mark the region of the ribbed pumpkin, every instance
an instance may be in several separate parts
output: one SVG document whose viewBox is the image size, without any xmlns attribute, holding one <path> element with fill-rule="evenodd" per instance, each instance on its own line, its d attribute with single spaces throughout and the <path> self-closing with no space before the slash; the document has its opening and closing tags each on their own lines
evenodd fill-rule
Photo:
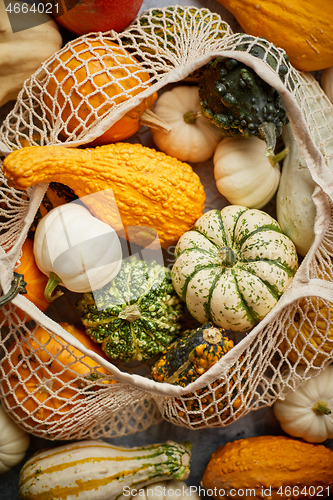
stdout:
<svg viewBox="0 0 333 500">
<path fill-rule="evenodd" d="M 332 321 L 333 315 L 333 307 L 319 298 L 314 296 L 300 299 L 298 307 L 294 314 L 291 322 L 286 330 L 286 337 L 279 346 L 279 349 L 294 363 L 306 364 L 311 361 L 314 366 L 319 366 L 330 357 L 333 350 L 333 325 Z"/>
<path fill-rule="evenodd" d="M 33 251 L 33 243 L 31 239 L 26 239 L 22 247 L 22 255 L 20 260 L 20 264 L 15 270 L 16 274 L 21 274 L 26 284 L 25 286 L 26 292 L 25 297 L 38 307 L 42 312 L 49 306 L 49 302 L 45 299 L 44 292 L 47 282 L 47 278 L 38 268 L 35 261 Z M 24 319 L 28 320 L 29 316 L 23 311 L 16 306 L 15 312 L 12 316 L 12 321 L 17 322 Z M 0 310 L 0 321 L 4 319 L 4 313 Z M 5 310 L 8 306 L 4 306 Z"/>
<path fill-rule="evenodd" d="M 109 111 L 114 105 L 119 104 L 137 95 L 150 85 L 149 81 L 150 77 L 143 69 L 135 58 L 117 44 L 106 39 L 102 41 L 92 37 L 83 39 L 80 43 L 75 43 L 59 52 L 57 60 L 51 66 L 51 75 L 44 91 L 44 101 L 48 109 L 47 114 L 51 124 L 60 119 L 64 124 L 62 132 L 64 136 L 76 131 L 77 135 L 95 122 L 94 112 L 100 117 Z M 156 91 L 127 113 L 108 130 L 90 145 L 99 145 L 123 140 L 135 134 L 140 127 L 139 119 L 147 108 L 151 109 L 157 97 Z M 78 118 L 84 121 L 84 126 L 76 117 L 73 112 L 77 113 Z"/>
<path fill-rule="evenodd" d="M 310 71 L 320 70 L 333 65 L 333 33 L 331 27 L 333 23 L 333 3 L 325 0 L 278 0 L 224 0 L 217 0 L 233 14 L 245 32 L 252 35 L 264 38 L 287 51 L 291 63 L 297 70 Z"/>
<path fill-rule="evenodd" d="M 192 316 L 202 323 L 209 321 L 227 330 L 244 331 L 254 326 L 273 308 L 281 295 L 290 284 L 296 271 L 298 263 L 295 247 L 291 240 L 283 234 L 276 220 L 263 211 L 230 204 L 222 210 L 211 210 L 198 219 L 193 229 L 182 236 L 177 244 L 175 251 L 176 260 L 172 270 L 172 278 L 175 289 L 181 298 L 185 301 Z"/>
<path fill-rule="evenodd" d="M 3 404 L 29 431 L 38 425 L 38 429 L 46 429 L 65 415 L 74 418 L 76 405 L 80 405 L 85 398 L 84 394 L 78 392 L 77 389 L 99 389 L 92 382 L 100 380 L 101 384 L 115 383 L 104 368 L 100 367 L 96 361 L 84 355 L 77 349 L 69 345 L 59 337 L 55 335 L 54 337 L 41 327 L 38 327 L 33 336 L 23 335 L 19 342 L 14 341 L 8 349 L 8 356 L 4 358 L 1 368 L 2 375 L 0 385 L 3 397 Z M 60 323 L 64 328 L 87 348 L 104 357 L 103 352 L 86 336 L 84 332 L 66 323 Z"/>
</svg>

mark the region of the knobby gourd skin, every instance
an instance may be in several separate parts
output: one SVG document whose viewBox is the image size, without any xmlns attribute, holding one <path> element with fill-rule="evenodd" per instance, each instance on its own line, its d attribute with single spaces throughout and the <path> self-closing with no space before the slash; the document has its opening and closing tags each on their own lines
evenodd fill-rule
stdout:
<svg viewBox="0 0 333 500">
<path fill-rule="evenodd" d="M 161 246 L 166 248 L 175 243 L 184 232 L 190 229 L 203 212 L 205 197 L 204 189 L 199 178 L 189 165 L 165 154 L 137 144 L 115 143 L 109 145 L 88 149 L 64 148 L 60 146 L 34 146 L 17 150 L 6 156 L 3 166 L 3 171 L 16 187 L 23 190 L 39 183 L 55 181 L 67 185 L 81 198 L 94 193 L 100 193 L 94 196 L 88 196 L 82 200 L 94 216 L 109 224 L 116 230 L 121 231 L 129 226 L 140 226 L 131 230 L 131 240 L 143 245 L 152 243 L 158 235 Z"/>
<path fill-rule="evenodd" d="M 263 37 L 286 51 L 292 64 L 296 69 L 304 71 L 314 71 L 323 69 L 333 65 L 333 33 L 331 28 L 333 21 L 333 3 L 325 0 L 278 0 L 224 0 L 217 0 L 233 14 L 245 32 L 254 36 Z"/>
<path fill-rule="evenodd" d="M 155 261 L 140 261 L 133 256 L 123 261 L 122 266 L 117 276 L 109 283 L 93 293 L 86 293 L 76 306 L 82 315 L 81 319 L 86 328 L 86 332 L 94 342 L 99 343 L 106 354 L 109 358 L 127 361 L 134 360 L 143 361 L 151 358 L 165 349 L 174 339 L 179 332 L 181 327 L 179 320 L 183 312 L 183 305 L 172 285 L 170 270 L 160 265 Z"/>
<path fill-rule="evenodd" d="M 273 500 L 295 500 L 313 498 L 324 498 L 329 495 L 328 488 L 333 486 L 333 451 L 322 445 L 312 444 L 284 436 L 272 436 L 268 435 L 242 439 L 228 443 L 218 449 L 212 454 L 202 479 L 202 486 L 207 489 L 215 490 L 213 497 L 217 500 L 226 500 L 234 495 L 232 490 L 246 489 L 251 490 L 251 498 L 255 500 L 266 498 Z M 218 490 L 225 490 L 225 496 L 217 494 Z M 266 495 L 262 496 L 265 489 Z"/>
<path fill-rule="evenodd" d="M 223 57 L 217 57 L 211 61 L 199 83 L 199 94 L 202 110 L 207 119 L 217 126 L 223 129 L 225 135 L 233 136 L 242 134 L 246 137 L 257 136 L 267 142 L 267 153 L 273 154 L 277 137 L 282 134 L 282 126 L 289 123 L 281 96 L 275 89 L 264 81 L 250 68 L 237 60 Z"/>
</svg>

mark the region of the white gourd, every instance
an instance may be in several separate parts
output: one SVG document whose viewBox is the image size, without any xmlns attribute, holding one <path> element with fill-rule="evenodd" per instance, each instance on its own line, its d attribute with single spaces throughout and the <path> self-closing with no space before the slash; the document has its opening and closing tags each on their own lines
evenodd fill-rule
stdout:
<svg viewBox="0 0 333 500">
<path fill-rule="evenodd" d="M 202 324 L 210 321 L 226 330 L 244 331 L 254 326 L 274 307 L 280 297 L 291 283 L 298 266 L 297 254 L 294 244 L 281 230 L 276 220 L 263 211 L 236 205 L 231 205 L 220 210 L 212 210 L 207 212 L 196 221 L 193 230 L 187 232 L 179 239 L 175 251 L 176 260 L 171 272 L 174 287 L 179 296 L 184 300 L 191 315 Z"/>
<path fill-rule="evenodd" d="M 54 500 L 118 500 L 129 496 L 128 491 L 143 488 L 150 484 L 167 479 L 186 480 L 190 471 L 190 453 L 191 445 L 187 443 L 180 444 L 173 441 L 131 448 L 119 447 L 100 440 L 87 440 L 79 442 L 75 442 L 37 453 L 26 462 L 20 472 L 19 492 L 21 500 L 31 500 L 39 498 L 48 498 Z"/>
<path fill-rule="evenodd" d="M 30 443 L 30 436 L 13 421 L 7 414 L 0 404 L 0 474 L 8 472 L 13 467 L 21 462 L 25 455 Z"/>
<path fill-rule="evenodd" d="M 205 117 L 201 115 L 201 108 L 198 93 L 198 88 L 191 86 L 178 86 L 169 91 L 164 92 L 155 103 L 154 114 L 170 126 L 171 130 L 168 132 L 160 128 L 150 128 L 154 142 L 159 149 L 169 155 L 177 158 L 182 161 L 189 162 L 203 162 L 212 157 L 216 147 L 222 137 L 221 130 L 217 127 L 209 122 Z"/>
<path fill-rule="evenodd" d="M 321 83 L 321 86 L 325 93 L 332 103 L 333 103 L 333 66 L 327 68 L 322 71 L 320 83 Z"/>
<path fill-rule="evenodd" d="M 333 438 L 333 366 L 329 364 L 319 375 L 305 381 L 293 392 L 288 393 L 283 400 L 281 399 L 276 401 L 273 406 L 274 413 L 284 431 L 291 436 L 300 438 L 312 443 L 320 443 Z M 300 375 L 304 374 L 305 367 L 297 367 L 296 372 Z"/>
<path fill-rule="evenodd" d="M 116 276 L 120 269 L 122 260 L 122 251 L 120 241 L 117 234 L 111 226 L 97 219 L 82 205 L 73 202 L 54 208 L 38 222 L 35 235 L 33 249 L 36 263 L 40 270 L 49 277 L 46 295 L 49 299 L 53 290 L 60 282 L 68 289 L 77 293 L 93 291 L 102 287 Z"/>
<path fill-rule="evenodd" d="M 280 182 L 276 198 L 276 207 L 277 219 L 284 233 L 292 239 L 300 256 L 305 256 L 310 248 L 314 238 L 314 225 L 316 210 L 312 197 L 316 185 L 303 159 L 293 135 L 290 125 L 288 125 L 283 128 L 282 136 L 285 146 L 290 149 L 284 161 L 282 171 Z"/>
<path fill-rule="evenodd" d="M 164 481 L 152 484 L 143 488 L 135 488 L 128 491 L 134 492 L 131 497 L 125 496 L 131 500 L 184 500 L 188 499 L 193 500 L 201 500 L 197 492 L 195 487 L 188 486 L 187 484 L 181 481 L 176 481 L 173 480 L 169 481 Z"/>
<path fill-rule="evenodd" d="M 265 154 L 266 147 L 266 143 L 262 140 L 256 137 L 247 138 L 241 136 L 223 138 L 216 148 L 213 160 L 214 164 L 214 174 L 218 191 L 232 204 L 241 205 L 251 208 L 255 208 L 259 209 L 265 206 L 269 202 L 276 192 L 280 178 L 280 168 L 278 162 L 273 166 L 269 159 Z"/>
</svg>

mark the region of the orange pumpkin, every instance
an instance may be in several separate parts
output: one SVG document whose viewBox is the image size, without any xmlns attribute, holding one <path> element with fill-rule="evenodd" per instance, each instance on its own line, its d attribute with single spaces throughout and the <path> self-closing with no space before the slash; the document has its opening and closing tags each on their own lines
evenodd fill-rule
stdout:
<svg viewBox="0 0 333 500">
<path fill-rule="evenodd" d="M 49 334 L 43 327 L 38 327 L 32 336 L 24 334 L 19 342 L 15 341 L 9 347 L 8 354 L 3 360 L 0 386 L 3 397 L 3 404 L 28 431 L 34 428 L 35 434 L 39 430 L 44 431 L 65 416 L 67 420 L 73 419 L 78 409 L 85 405 L 86 391 L 99 390 L 101 384 L 108 384 L 115 383 L 106 370 L 88 356 L 84 356 L 79 350 L 69 345 L 58 336 Z M 85 347 L 102 356 L 106 359 L 104 354 L 101 350 L 85 333 L 74 326 L 66 323 L 60 323 L 62 327 L 82 343 Z"/>
<path fill-rule="evenodd" d="M 33 251 L 33 243 L 30 239 L 26 239 L 22 247 L 22 255 L 20 260 L 20 264 L 15 270 L 15 272 L 24 276 L 24 280 L 26 284 L 25 288 L 27 292 L 25 296 L 43 312 L 49 305 L 49 303 L 44 296 L 44 292 L 48 279 L 49 278 L 40 271 L 35 262 Z M 16 307 L 15 312 L 12 316 L 12 322 L 19 323 L 18 318 L 22 321 L 25 317 L 26 313 L 20 309 Z M 0 309 L 0 321 L 4 321 L 4 314 Z M 3 308 L 8 310 L 8 305 Z M 25 319 L 28 320 L 29 316 Z"/>
<path fill-rule="evenodd" d="M 47 114 L 51 123 L 59 120 L 59 114 L 63 125 L 62 135 L 66 136 L 74 131 L 78 134 L 95 122 L 97 118 L 105 114 L 114 106 L 121 103 L 138 94 L 150 86 L 148 73 L 141 68 L 139 62 L 124 49 L 115 43 L 105 39 L 101 42 L 93 38 L 87 38 L 80 43 L 76 43 L 59 53 L 58 57 L 62 61 L 55 61 L 52 66 L 50 79 L 46 86 L 44 101 L 48 108 Z M 136 133 L 140 127 L 140 117 L 147 108 L 151 109 L 157 98 L 157 93 L 155 92 L 126 114 L 108 130 L 89 145 L 95 146 L 124 140 Z M 73 110 L 77 113 L 78 117 L 84 121 L 84 126 L 76 117 Z M 124 89 L 129 92 L 123 95 Z M 65 100 L 70 98 L 70 104 Z"/>
</svg>

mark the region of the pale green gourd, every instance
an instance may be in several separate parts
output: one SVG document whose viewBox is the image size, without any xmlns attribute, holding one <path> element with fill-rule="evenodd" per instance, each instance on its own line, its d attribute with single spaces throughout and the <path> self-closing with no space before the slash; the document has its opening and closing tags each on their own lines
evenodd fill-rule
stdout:
<svg viewBox="0 0 333 500">
<path fill-rule="evenodd" d="M 282 171 L 280 182 L 276 198 L 276 207 L 277 219 L 282 230 L 294 243 L 299 255 L 305 256 L 309 249 L 314 239 L 314 224 L 316 209 L 312 197 L 316 185 L 299 150 L 298 146 L 292 132 L 291 126 L 288 125 L 283 128 L 282 136 L 285 146 L 290 149 L 284 161 Z"/>
</svg>

